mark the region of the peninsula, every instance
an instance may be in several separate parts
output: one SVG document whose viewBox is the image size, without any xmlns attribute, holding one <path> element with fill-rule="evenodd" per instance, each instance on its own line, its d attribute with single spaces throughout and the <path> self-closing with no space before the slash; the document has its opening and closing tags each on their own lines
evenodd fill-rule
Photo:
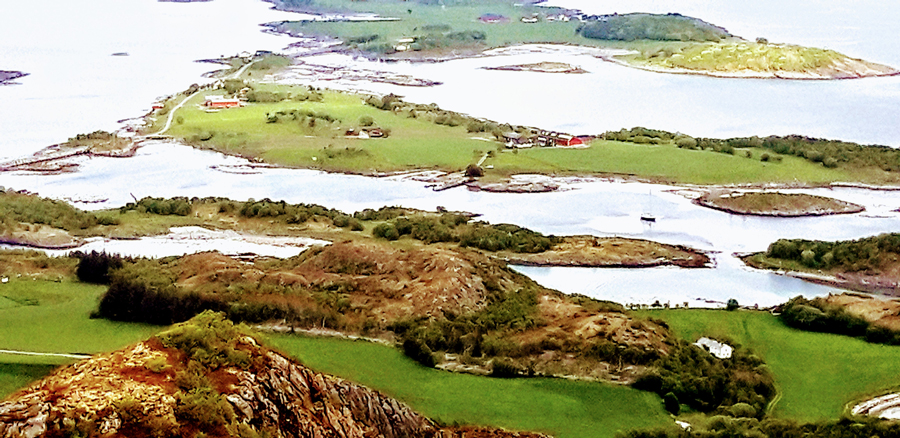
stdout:
<svg viewBox="0 0 900 438">
<path fill-rule="evenodd" d="M 666 14 L 631 13 L 627 14 L 589 15 L 577 10 L 542 6 L 535 3 L 516 3 L 510 0 L 468 1 L 445 3 L 422 1 L 400 4 L 387 0 L 360 2 L 337 0 L 269 0 L 280 9 L 310 13 L 330 18 L 313 21 L 283 22 L 270 25 L 272 30 L 297 36 L 325 38 L 340 42 L 324 50 L 318 40 L 312 43 L 319 50 L 344 52 L 385 60 L 436 61 L 482 55 L 486 50 L 523 44 L 550 43 L 621 49 L 629 51 L 624 55 L 602 56 L 606 60 L 623 65 L 658 72 L 708 75 L 712 77 L 802 79 L 843 79 L 895 75 L 900 73 L 894 68 L 849 57 L 836 51 L 785 44 L 769 43 L 764 37 L 751 42 L 731 34 L 725 29 L 695 18 L 674 13 Z"/>
<path fill-rule="evenodd" d="M 16 71 L 10 71 L 0 70 L 0 85 L 6 85 L 11 83 L 16 79 L 27 75 L 28 74 Z"/>
</svg>

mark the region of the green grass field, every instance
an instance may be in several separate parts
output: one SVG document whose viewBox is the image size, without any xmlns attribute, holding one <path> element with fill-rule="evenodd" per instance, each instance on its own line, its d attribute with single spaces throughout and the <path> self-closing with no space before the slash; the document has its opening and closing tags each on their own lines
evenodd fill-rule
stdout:
<svg viewBox="0 0 900 438">
<path fill-rule="evenodd" d="M 654 394 L 602 383 L 569 381 L 562 379 L 500 379 L 453 373 L 423 367 L 407 358 L 397 349 L 367 342 L 283 335 L 271 337 L 272 344 L 318 371 L 333 374 L 370 387 L 401 400 L 420 412 L 445 424 L 470 424 L 498 426 L 514 430 L 542 431 L 560 438 L 583 437 L 613 437 L 616 431 L 672 424 L 659 398 Z"/>
<path fill-rule="evenodd" d="M 280 165 L 340 172 L 382 172 L 427 169 L 458 171 L 475 162 L 487 151 L 496 151 L 484 164 L 494 166 L 487 176 L 506 176 L 517 173 L 593 174 L 625 174 L 680 183 L 712 184 L 759 183 L 824 183 L 836 181 L 858 181 L 877 182 L 866 173 L 832 169 L 792 156 L 785 156 L 781 162 L 763 162 L 758 159 L 766 151 L 751 148 L 752 158 L 745 158 L 743 150 L 731 155 L 705 150 L 680 149 L 673 145 L 642 145 L 613 141 L 595 141 L 585 149 L 534 148 L 515 152 L 508 150 L 496 152 L 501 143 L 474 138 L 492 138 L 490 133 L 469 133 L 464 126 L 451 127 L 380 110 L 365 104 L 359 95 L 326 91 L 323 102 L 252 103 L 245 106 L 208 114 L 200 106 L 204 97 L 199 95 L 177 113 L 184 121 L 174 125 L 169 134 L 191 140 L 196 147 L 216 149 L 223 152 L 257 158 Z M 291 121 L 266 123 L 267 114 L 294 109 L 311 110 L 340 120 L 332 124 L 319 123 L 313 128 Z M 362 140 L 343 136 L 345 129 L 357 127 L 361 116 L 373 117 L 375 125 L 392 130 L 388 138 Z M 294 88 L 260 84 L 259 88 L 291 93 Z M 214 132 L 209 141 L 196 140 L 198 134 Z"/>
<path fill-rule="evenodd" d="M 765 44 L 744 42 L 725 44 L 712 43 L 688 45 L 669 56 L 647 58 L 647 53 L 634 57 L 624 57 L 639 63 L 646 63 L 652 66 L 704 71 L 740 71 L 747 70 L 759 72 L 770 72 L 785 71 L 789 72 L 806 71 L 830 66 L 837 61 L 844 61 L 847 57 L 835 51 L 816 48 L 788 45 Z"/>
<path fill-rule="evenodd" d="M 115 350 L 148 337 L 160 328 L 146 325 L 113 322 L 101 319 L 89 319 L 89 313 L 96 308 L 97 298 L 105 291 L 105 287 L 72 282 L 54 282 L 12 278 L 10 282 L 0 285 L 0 350 L 11 350 L 46 353 L 69 353 L 91 354 Z M 74 362 L 70 359 L 48 356 L 30 356 L 14 354 L 0 354 L 0 398 L 5 396 L 22 386 L 47 374 L 56 366 Z"/>
<path fill-rule="evenodd" d="M 900 347 L 871 344 L 862 340 L 839 335 L 805 332 L 787 327 L 774 316 L 766 312 L 701 310 L 659 310 L 645 313 L 667 321 L 678 336 L 693 341 L 702 336 L 711 336 L 728 338 L 752 349 L 763 358 L 774 373 L 781 397 L 776 402 L 772 413 L 778 417 L 809 421 L 840 418 L 846 404 L 867 395 L 900 385 Z"/>
</svg>

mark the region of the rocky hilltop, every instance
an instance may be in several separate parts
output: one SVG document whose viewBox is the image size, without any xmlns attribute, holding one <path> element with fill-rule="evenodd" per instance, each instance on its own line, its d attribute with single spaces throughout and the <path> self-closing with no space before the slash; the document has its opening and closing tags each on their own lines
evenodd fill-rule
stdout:
<svg viewBox="0 0 900 438">
<path fill-rule="evenodd" d="M 543 435 L 482 428 L 446 428 L 415 412 L 406 405 L 368 388 L 328 375 L 316 372 L 264 346 L 244 326 L 234 326 L 220 315 L 207 312 L 150 339 L 123 350 L 100 355 L 64 368 L 14 395 L 0 404 L 0 437 L 102 436 L 107 437 L 225 437 L 409 437 L 538 437 Z"/>
</svg>

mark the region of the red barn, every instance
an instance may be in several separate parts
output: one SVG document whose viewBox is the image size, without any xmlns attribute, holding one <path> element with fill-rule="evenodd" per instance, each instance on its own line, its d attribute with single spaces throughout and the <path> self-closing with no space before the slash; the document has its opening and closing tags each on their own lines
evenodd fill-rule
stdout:
<svg viewBox="0 0 900 438">
<path fill-rule="evenodd" d="M 556 141 L 557 145 L 562 146 L 570 146 L 583 145 L 584 141 L 578 137 L 573 136 L 565 134 L 561 134 L 556 137 Z"/>
<path fill-rule="evenodd" d="M 227 108 L 238 107 L 242 106 L 242 102 L 235 98 L 226 98 L 222 96 L 207 96 L 206 100 L 204 105 L 211 108 Z"/>
</svg>

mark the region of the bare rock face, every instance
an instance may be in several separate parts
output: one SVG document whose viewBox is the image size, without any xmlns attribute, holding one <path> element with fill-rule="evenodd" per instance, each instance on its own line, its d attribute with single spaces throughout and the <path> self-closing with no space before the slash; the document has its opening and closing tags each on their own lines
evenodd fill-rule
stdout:
<svg viewBox="0 0 900 438">
<path fill-rule="evenodd" d="M 153 338 L 121 351 L 101 355 L 61 369 L 50 376 L 0 403 L 0 437 L 55 437 L 68 436 L 139 437 L 213 436 L 221 436 L 299 438 L 433 437 L 438 438 L 537 437 L 541 435 L 482 428 L 443 428 L 400 402 L 368 388 L 328 375 L 316 372 L 276 352 L 260 346 L 253 337 L 216 314 L 204 313 Z"/>
</svg>

